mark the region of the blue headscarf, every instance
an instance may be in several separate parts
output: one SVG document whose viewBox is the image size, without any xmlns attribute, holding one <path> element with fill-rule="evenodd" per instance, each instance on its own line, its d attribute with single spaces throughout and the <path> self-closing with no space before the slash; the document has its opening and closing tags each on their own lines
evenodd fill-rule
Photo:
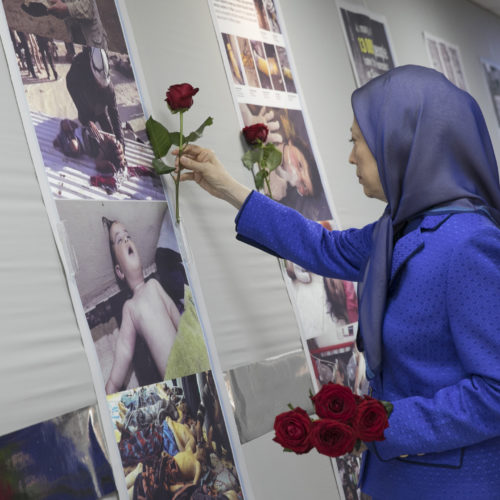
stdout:
<svg viewBox="0 0 500 500">
<path fill-rule="evenodd" d="M 372 80 L 355 91 L 352 96 L 352 105 L 355 117 L 369 148 L 376 159 L 382 186 L 388 202 L 385 212 L 375 226 L 373 236 L 373 251 L 359 287 L 359 325 L 370 378 L 379 373 L 382 366 L 382 328 L 392 256 L 394 232 L 409 221 L 431 209 L 438 209 L 448 212 L 484 210 L 500 226 L 500 190 L 498 170 L 490 138 L 479 106 L 471 95 L 455 86 L 440 73 L 429 68 L 410 65 L 396 68 Z"/>
</svg>

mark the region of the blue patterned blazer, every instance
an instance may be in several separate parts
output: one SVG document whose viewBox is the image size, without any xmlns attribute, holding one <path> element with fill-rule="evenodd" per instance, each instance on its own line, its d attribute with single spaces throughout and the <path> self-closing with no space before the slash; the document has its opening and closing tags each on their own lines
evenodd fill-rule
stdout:
<svg viewBox="0 0 500 500">
<path fill-rule="evenodd" d="M 375 499 L 500 499 L 500 229 L 486 216 L 479 213 L 427 215 L 398 240 L 394 248 L 390 281 L 383 327 L 383 366 L 381 374 L 370 382 L 374 397 L 392 402 L 394 407 L 385 441 L 374 443 L 365 455 L 360 480 L 361 488 Z M 247 199 L 236 219 L 237 238 L 279 256 L 292 261 L 317 274 L 355 281 L 360 280 L 371 249 L 372 224 L 360 229 L 329 232 L 317 223 L 306 219 L 296 212 L 254 192 Z"/>
</svg>

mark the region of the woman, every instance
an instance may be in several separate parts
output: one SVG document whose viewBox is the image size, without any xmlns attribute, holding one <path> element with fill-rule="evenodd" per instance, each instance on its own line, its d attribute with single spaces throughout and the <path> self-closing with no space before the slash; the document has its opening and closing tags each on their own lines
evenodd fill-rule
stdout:
<svg viewBox="0 0 500 500">
<path fill-rule="evenodd" d="M 317 274 L 360 282 L 359 334 L 358 343 L 364 350 L 373 397 L 394 402 L 385 441 L 368 446 L 360 478 L 361 489 L 376 499 L 492 499 L 500 497 L 500 243 L 500 190 L 497 166 L 484 120 L 475 100 L 432 69 L 406 65 L 382 75 L 353 92 L 352 101 L 355 118 L 352 128 L 353 150 L 350 157 L 366 195 L 388 201 L 386 210 L 380 220 L 361 229 L 330 231 L 255 192 L 251 193 L 231 179 L 212 153 L 192 146 L 180 163 L 191 170 L 183 178 L 196 180 L 203 188 L 240 208 L 236 221 L 239 238 L 295 262 Z"/>
</svg>

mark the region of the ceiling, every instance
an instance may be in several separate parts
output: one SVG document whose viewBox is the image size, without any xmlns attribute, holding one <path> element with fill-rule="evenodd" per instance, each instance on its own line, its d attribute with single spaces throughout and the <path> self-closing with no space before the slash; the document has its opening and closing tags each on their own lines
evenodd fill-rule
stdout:
<svg viewBox="0 0 500 500">
<path fill-rule="evenodd" d="M 500 0 L 470 0 L 471 2 L 476 4 L 480 6 L 498 16 L 500 16 Z"/>
</svg>

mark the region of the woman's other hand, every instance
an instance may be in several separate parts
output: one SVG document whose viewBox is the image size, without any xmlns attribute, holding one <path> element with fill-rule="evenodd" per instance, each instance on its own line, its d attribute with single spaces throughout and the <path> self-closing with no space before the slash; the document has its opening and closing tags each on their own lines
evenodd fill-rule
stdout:
<svg viewBox="0 0 500 500">
<path fill-rule="evenodd" d="M 189 171 L 182 171 L 180 181 L 193 180 L 209 193 L 214 196 L 228 202 L 238 209 L 241 207 L 244 201 L 251 191 L 249 188 L 241 184 L 232 177 L 218 159 L 213 151 L 193 144 L 189 144 L 183 150 L 180 162 L 182 168 Z M 171 152 L 178 157 L 179 150 Z M 179 164 L 179 158 L 176 158 L 176 165 L 177 169 Z"/>
</svg>

